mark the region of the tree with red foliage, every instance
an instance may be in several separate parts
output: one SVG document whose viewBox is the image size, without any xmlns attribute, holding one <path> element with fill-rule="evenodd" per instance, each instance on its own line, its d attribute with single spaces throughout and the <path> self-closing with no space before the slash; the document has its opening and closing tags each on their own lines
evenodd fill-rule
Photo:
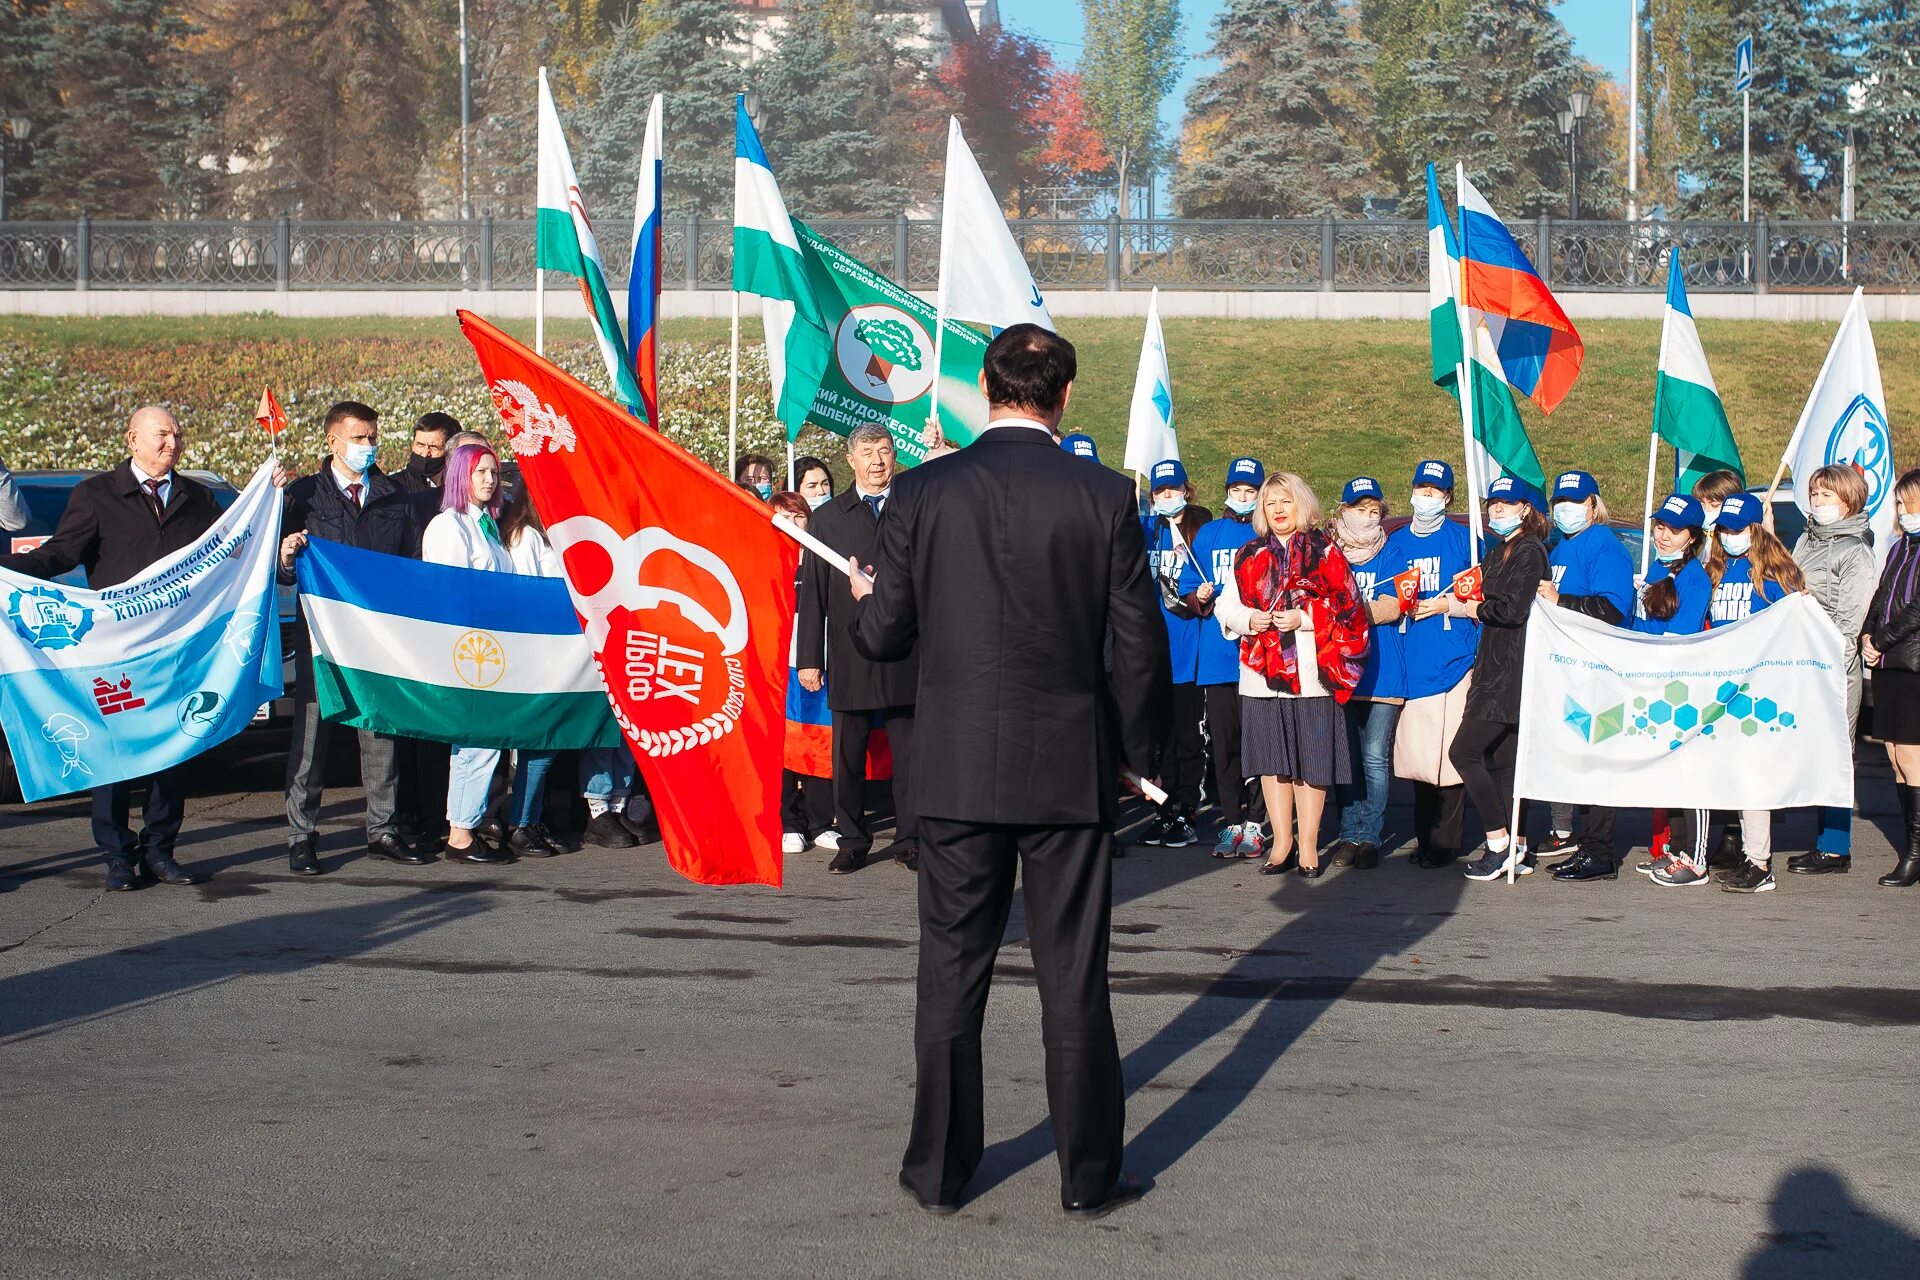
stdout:
<svg viewBox="0 0 1920 1280">
<path fill-rule="evenodd" d="M 1048 179 L 1056 183 L 1067 184 L 1110 173 L 1115 162 L 1089 121 L 1079 73 L 1059 70 L 1051 77 L 1048 95 L 1041 109 L 1041 125 L 1047 140 L 1038 157 L 1038 164 Z"/>
<path fill-rule="evenodd" d="M 996 26 L 956 45 L 936 74 L 962 123 L 968 142 L 993 188 L 1019 212 L 1024 212 L 1026 190 L 1043 172 L 1039 157 L 1049 141 L 1044 111 L 1054 79 L 1050 54 L 1041 43 Z"/>
</svg>

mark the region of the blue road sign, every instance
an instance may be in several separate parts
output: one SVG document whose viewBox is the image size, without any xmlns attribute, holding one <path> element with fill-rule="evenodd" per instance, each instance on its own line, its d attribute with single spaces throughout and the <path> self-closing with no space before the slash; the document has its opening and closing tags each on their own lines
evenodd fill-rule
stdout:
<svg viewBox="0 0 1920 1280">
<path fill-rule="evenodd" d="M 1749 35 L 1742 38 L 1736 46 L 1735 92 L 1744 92 L 1750 88 L 1753 78 L 1753 38 Z"/>
</svg>

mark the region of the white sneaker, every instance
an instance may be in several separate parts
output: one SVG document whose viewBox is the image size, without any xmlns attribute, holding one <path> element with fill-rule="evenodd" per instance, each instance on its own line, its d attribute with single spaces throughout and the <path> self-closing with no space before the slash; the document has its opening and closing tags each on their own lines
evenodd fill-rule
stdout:
<svg viewBox="0 0 1920 1280">
<path fill-rule="evenodd" d="M 784 855 L 796 855 L 804 852 L 807 846 L 806 838 L 800 833 L 794 832 L 783 833 L 782 842 L 782 851 Z"/>
<path fill-rule="evenodd" d="M 840 838 L 837 832 L 832 830 L 827 830 L 815 837 L 812 843 L 813 847 L 834 852 L 839 850 Z"/>
<path fill-rule="evenodd" d="M 1242 825 L 1229 825 L 1223 829 L 1213 850 L 1213 856 L 1217 858 L 1229 858 L 1237 856 L 1238 848 L 1241 842 Z"/>
</svg>

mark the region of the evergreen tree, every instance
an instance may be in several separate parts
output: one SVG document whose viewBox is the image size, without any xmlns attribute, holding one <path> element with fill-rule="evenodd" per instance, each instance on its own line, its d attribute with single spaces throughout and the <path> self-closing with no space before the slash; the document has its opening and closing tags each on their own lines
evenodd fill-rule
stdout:
<svg viewBox="0 0 1920 1280">
<path fill-rule="evenodd" d="M 1867 0 L 1860 12 L 1858 33 L 1862 49 L 1859 108 L 1855 116 L 1857 153 L 1855 217 L 1862 219 L 1920 220 L 1920 4 L 1912 0 Z"/>
<path fill-rule="evenodd" d="M 1720 71 L 1696 76 L 1691 111 L 1696 122 L 1678 164 L 1684 175 L 1682 207 L 1689 215 L 1738 219 L 1742 209 L 1742 101 L 1731 89 L 1734 44 L 1742 34 L 1753 36 L 1755 64 L 1751 104 L 1751 185 L 1753 214 L 1779 218 L 1836 216 L 1839 209 L 1849 90 L 1858 80 L 1858 67 L 1852 53 L 1852 15 L 1841 0 L 1742 0 L 1736 18 L 1720 22 L 1718 32 L 1702 31 L 1693 56 L 1715 59 Z M 1902 142 L 1911 151 L 1911 135 Z"/>
<path fill-rule="evenodd" d="M 1642 191 L 1642 209 L 1658 206 L 1676 214 L 1681 208 L 1684 164 L 1693 151 L 1699 125 L 1694 103 L 1708 92 L 1730 93 L 1734 39 L 1731 18 L 1731 0 L 1645 0 L 1642 21 L 1641 117 L 1644 137 Z"/>
<path fill-rule="evenodd" d="M 1324 212 L 1357 212 L 1377 186 L 1368 157 L 1372 119 L 1367 80 L 1373 49 L 1357 32 L 1356 14 L 1341 0 L 1234 0 L 1214 23 L 1210 53 L 1222 67 L 1197 83 L 1187 97 L 1187 113 L 1192 129 L 1173 183 L 1173 195 L 1184 216 L 1254 218 L 1311 216 Z"/>
<path fill-rule="evenodd" d="M 1362 36 L 1374 46 L 1369 78 L 1373 107 L 1376 168 L 1393 190 L 1416 191 L 1408 175 L 1419 175 L 1417 203 L 1423 203 L 1425 163 L 1437 160 L 1427 142 L 1410 128 L 1411 119 L 1426 108 L 1425 94 L 1410 79 L 1410 65 L 1428 56 L 1430 43 L 1444 32 L 1460 28 L 1470 0 L 1358 0 Z"/>
<path fill-rule="evenodd" d="M 872 0 L 789 0 L 786 24 L 774 53 L 752 66 L 753 83 L 760 90 L 766 118 L 762 134 L 788 207 L 801 218 L 892 216 L 928 192 L 935 171 L 933 141 L 936 137 L 944 155 L 945 121 L 928 116 L 919 105 L 928 70 L 924 56 L 906 49 L 900 22 L 877 15 Z"/>
<path fill-rule="evenodd" d="M 221 97 L 186 46 L 199 32 L 166 0 L 81 0 L 42 11 L 34 22 L 16 29 L 30 65 L 44 75 L 60 105 L 55 113 L 36 122 L 33 158 L 34 195 L 10 211 L 11 216 L 71 217 L 84 210 L 97 217 L 152 218 L 204 214 L 221 181 L 215 121 Z"/>
<path fill-rule="evenodd" d="M 742 86 L 741 36 L 736 7 L 727 0 L 651 0 L 617 28 L 591 70 L 592 91 L 575 115 L 581 131 L 575 154 L 581 177 L 595 209 L 631 214 L 647 117 L 654 92 L 665 92 L 664 166 L 667 208 L 672 212 L 723 218 L 731 209 L 736 94 Z"/>
</svg>

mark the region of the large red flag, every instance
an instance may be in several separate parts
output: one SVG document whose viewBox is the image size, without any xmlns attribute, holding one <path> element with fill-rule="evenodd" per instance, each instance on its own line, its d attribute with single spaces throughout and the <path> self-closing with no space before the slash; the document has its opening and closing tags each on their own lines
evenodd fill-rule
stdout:
<svg viewBox="0 0 1920 1280">
<path fill-rule="evenodd" d="M 458 313 L 505 423 L 511 448 L 552 544 L 564 560 L 568 585 L 625 736 L 647 780 L 672 866 L 690 879 L 708 884 L 781 883 L 779 784 L 785 733 L 785 693 L 798 547 L 773 527 L 767 509 L 656 431 L 641 429 L 629 413 L 478 317 Z"/>
</svg>

